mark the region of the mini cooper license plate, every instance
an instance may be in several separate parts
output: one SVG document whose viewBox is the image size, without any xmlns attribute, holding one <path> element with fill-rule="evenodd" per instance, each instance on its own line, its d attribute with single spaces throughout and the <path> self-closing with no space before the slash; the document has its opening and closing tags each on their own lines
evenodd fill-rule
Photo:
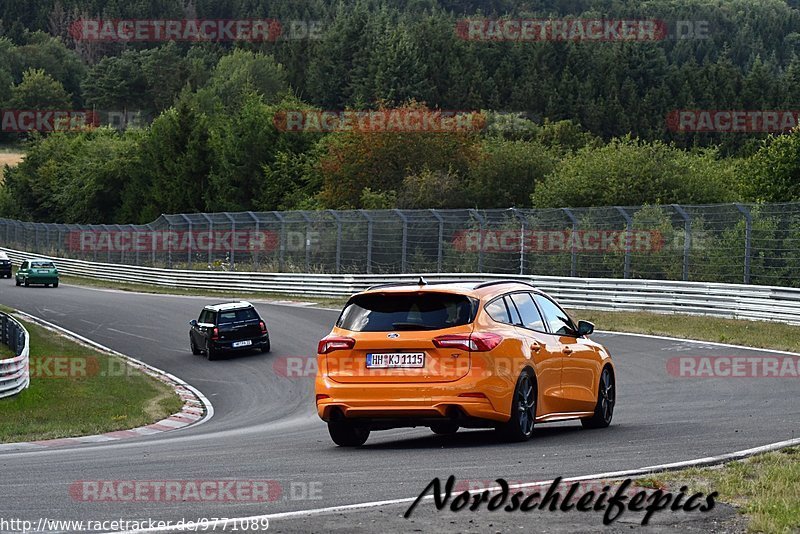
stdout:
<svg viewBox="0 0 800 534">
<path fill-rule="evenodd" d="M 367 354 L 366 365 L 367 368 L 423 368 L 425 360 L 425 353 L 375 353 L 373 354 Z"/>
<path fill-rule="evenodd" d="M 236 348 L 253 345 L 251 340 L 247 340 L 245 341 L 241 341 L 232 343 L 232 348 Z"/>
</svg>

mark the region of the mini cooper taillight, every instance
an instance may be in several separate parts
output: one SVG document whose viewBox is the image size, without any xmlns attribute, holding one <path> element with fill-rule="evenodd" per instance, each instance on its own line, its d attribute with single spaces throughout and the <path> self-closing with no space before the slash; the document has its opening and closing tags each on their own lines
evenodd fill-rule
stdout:
<svg viewBox="0 0 800 534">
<path fill-rule="evenodd" d="M 486 352 L 490 351 L 502 342 L 503 338 L 497 334 L 486 332 L 481 333 L 461 334 L 449 334 L 436 337 L 433 340 L 434 345 L 439 348 L 464 350 L 470 352 Z"/>
<path fill-rule="evenodd" d="M 219 338 L 219 329 L 216 327 L 214 327 L 212 331 L 211 339 L 214 340 L 218 340 Z"/>
<path fill-rule="evenodd" d="M 266 334 L 267 333 L 267 329 L 265 324 L 263 320 L 261 321 L 259 321 L 259 326 L 262 334 Z"/>
<path fill-rule="evenodd" d="M 353 348 L 355 344 L 355 340 L 353 338 L 342 336 L 327 336 L 319 341 L 318 348 L 318 354 L 326 354 L 338 350 L 348 350 Z"/>
</svg>

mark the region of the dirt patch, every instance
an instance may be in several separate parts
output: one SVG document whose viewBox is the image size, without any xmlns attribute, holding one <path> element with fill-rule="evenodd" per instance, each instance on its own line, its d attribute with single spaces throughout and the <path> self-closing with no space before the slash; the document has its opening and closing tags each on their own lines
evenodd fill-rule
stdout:
<svg viewBox="0 0 800 534">
<path fill-rule="evenodd" d="M 6 165 L 13 167 L 21 162 L 25 155 L 24 153 L 20 152 L 0 152 L 0 168 Z"/>
</svg>

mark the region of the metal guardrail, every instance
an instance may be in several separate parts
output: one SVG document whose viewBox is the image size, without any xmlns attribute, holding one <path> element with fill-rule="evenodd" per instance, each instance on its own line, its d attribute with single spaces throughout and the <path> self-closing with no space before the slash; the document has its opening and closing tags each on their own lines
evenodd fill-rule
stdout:
<svg viewBox="0 0 800 534">
<path fill-rule="evenodd" d="M 357 274 L 470 273 L 500 273 L 518 275 L 670 280 L 800 287 L 800 202 L 765 204 L 669 205 L 528 209 L 335 210 L 166 214 L 147 224 L 61 224 L 0 219 L 0 242 L 4 246 L 39 254 L 99 262 L 186 270 L 203 269 L 273 272 Z"/>
<path fill-rule="evenodd" d="M 13 396 L 29 386 L 30 381 L 29 372 L 29 335 L 25 327 L 6 313 L 0 312 L 0 342 L 10 347 L 14 352 L 16 356 L 12 358 L 0 360 L 0 398 Z"/>
<path fill-rule="evenodd" d="M 423 275 L 428 281 L 514 279 L 528 281 L 557 298 L 565 307 L 618 311 L 645 311 L 705 315 L 728 318 L 773 321 L 800 325 L 800 289 L 770 286 L 630 279 L 584 278 L 542 276 L 519 276 L 500 274 L 458 274 L 437 273 Z M 94 262 L 45 256 L 57 263 L 60 273 L 102 280 L 143 284 L 160 287 L 237 292 L 254 292 L 332 297 L 348 296 L 371 285 L 390 282 L 417 280 L 419 275 L 358 275 L 199 271 L 166 269 Z M 30 255 L 25 252 L 1 247 L 16 265 Z"/>
</svg>

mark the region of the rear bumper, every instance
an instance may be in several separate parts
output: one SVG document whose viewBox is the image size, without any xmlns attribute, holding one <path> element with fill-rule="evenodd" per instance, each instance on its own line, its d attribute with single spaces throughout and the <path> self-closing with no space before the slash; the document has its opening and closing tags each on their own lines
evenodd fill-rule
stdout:
<svg viewBox="0 0 800 534">
<path fill-rule="evenodd" d="M 59 279 L 58 276 L 28 276 L 24 279 L 27 280 L 29 284 L 52 284 L 58 282 Z"/>
<path fill-rule="evenodd" d="M 6 276 L 10 276 L 12 273 L 12 267 L 9 263 L 9 265 L 0 265 L 0 275 Z"/>
<path fill-rule="evenodd" d="M 454 382 L 422 384 L 418 383 L 338 383 L 323 375 L 316 378 L 317 408 L 319 417 L 325 421 L 348 419 L 374 429 L 419 426 L 425 426 L 442 421 L 453 421 L 464 427 L 489 427 L 508 420 L 510 414 L 499 411 L 488 394 L 483 398 L 459 396 L 493 389 L 487 384 L 479 385 L 473 376 L 468 375 Z M 328 397 L 319 398 L 320 394 Z"/>
<path fill-rule="evenodd" d="M 269 334 L 255 338 L 246 339 L 231 341 L 212 341 L 212 347 L 214 350 L 227 352 L 242 351 L 264 348 L 270 343 Z M 252 344 L 240 347 L 233 347 L 233 344 L 238 342 L 250 340 Z"/>
</svg>

